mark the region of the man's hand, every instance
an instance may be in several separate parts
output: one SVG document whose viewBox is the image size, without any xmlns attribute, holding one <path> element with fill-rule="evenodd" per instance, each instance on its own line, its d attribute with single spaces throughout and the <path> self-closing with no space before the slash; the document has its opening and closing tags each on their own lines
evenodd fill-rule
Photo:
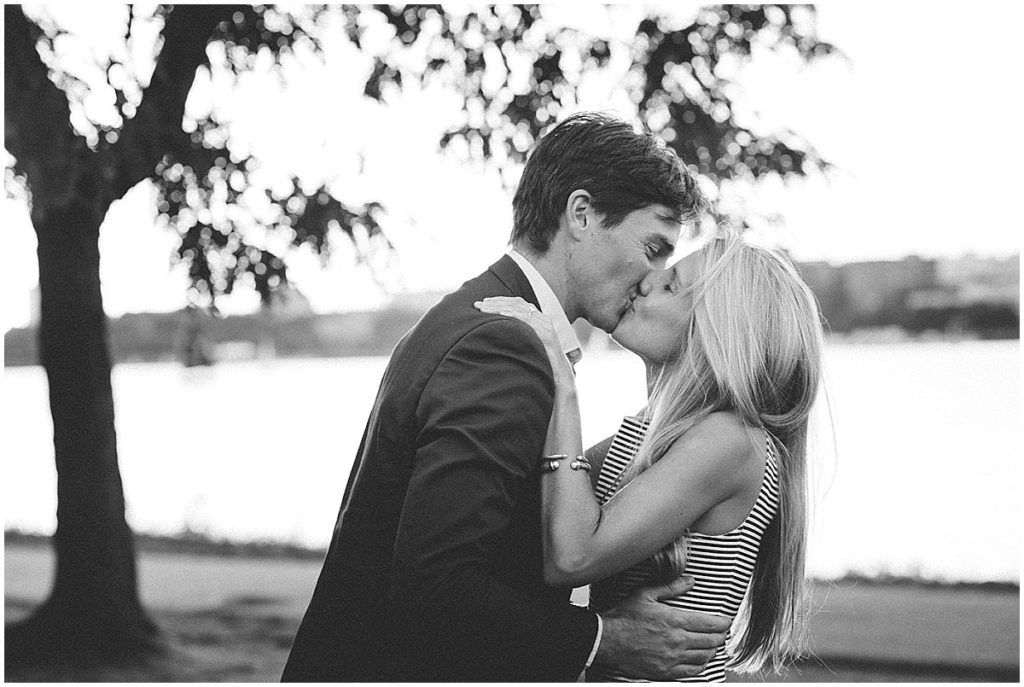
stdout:
<svg viewBox="0 0 1024 687">
<path fill-rule="evenodd" d="M 667 584 L 638 589 L 613 609 L 601 614 L 604 625 L 598 652 L 593 664 L 613 669 L 629 676 L 656 681 L 673 680 L 698 675 L 725 642 L 731 620 L 727 617 L 683 610 L 665 605 L 661 600 L 677 596 L 689 590 L 694 585 L 693 578 L 681 577 Z"/>
</svg>

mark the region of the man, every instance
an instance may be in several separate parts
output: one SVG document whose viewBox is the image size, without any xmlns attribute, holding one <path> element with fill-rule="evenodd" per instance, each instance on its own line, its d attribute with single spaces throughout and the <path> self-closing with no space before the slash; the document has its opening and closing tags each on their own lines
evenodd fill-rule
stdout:
<svg viewBox="0 0 1024 687">
<path fill-rule="evenodd" d="M 686 590 L 686 581 L 640 591 L 604 617 L 568 603 L 569 589 L 551 589 L 543 583 L 539 465 L 553 402 L 553 378 L 542 344 L 525 323 L 477 311 L 472 304 L 486 296 L 519 295 L 553 317 L 570 360 L 577 359 L 580 351 L 569 323 L 580 316 L 609 332 L 615 327 L 650 270 L 663 267 L 678 238 L 681 223 L 699 212 L 703 197 L 675 155 L 647 134 L 637 134 L 628 123 L 603 115 L 583 113 L 566 119 L 543 138 L 528 161 L 514 200 L 513 250 L 488 270 L 444 298 L 398 344 L 385 373 L 352 470 L 323 569 L 282 678 L 307 681 L 572 681 L 594 661 L 658 680 L 697 674 L 724 639 L 725 619 L 673 610 L 657 600 Z"/>
</svg>

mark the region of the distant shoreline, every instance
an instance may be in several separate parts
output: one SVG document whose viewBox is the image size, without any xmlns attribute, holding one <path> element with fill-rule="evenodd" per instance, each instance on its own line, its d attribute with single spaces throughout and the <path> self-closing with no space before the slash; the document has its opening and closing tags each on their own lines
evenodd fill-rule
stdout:
<svg viewBox="0 0 1024 687">
<path fill-rule="evenodd" d="M 322 560 L 327 550 L 294 544 L 269 541 L 235 541 L 224 539 L 215 539 L 202 534 L 189 532 L 173 535 L 163 535 L 135 532 L 134 537 L 136 551 L 163 553 L 198 554 L 232 557 L 271 558 L 284 558 L 296 560 Z M 8 529 L 4 533 L 5 546 L 15 545 L 30 546 L 50 546 L 51 535 Z"/>
<path fill-rule="evenodd" d="M 292 319 L 265 314 L 205 319 L 204 344 L 200 348 L 195 362 L 182 350 L 183 324 L 179 313 L 148 313 L 128 315 L 110 320 L 111 354 L 114 363 L 190 363 L 200 365 L 258 360 L 323 359 L 388 356 L 403 334 L 416 323 L 423 312 L 398 310 L 384 313 L 335 313 Z M 1019 321 L 1006 326 L 915 329 L 900 324 L 853 326 L 840 326 L 831 321 L 825 328 L 826 343 L 843 345 L 953 343 L 983 341 L 1020 341 Z M 4 337 L 4 368 L 40 366 L 37 327 L 8 329 Z M 585 352 L 618 349 L 607 334 L 578 321 L 576 329 Z"/>
<path fill-rule="evenodd" d="M 304 560 L 322 561 L 326 553 L 325 549 L 272 541 L 234 541 L 223 539 L 215 539 L 199 533 L 188 532 L 176 535 L 160 535 L 135 532 L 134 537 L 137 552 L 219 556 L 223 557 Z M 840 578 L 816 579 L 812 580 L 821 584 L 843 586 L 873 586 L 956 589 L 1001 592 L 1012 591 L 1019 592 L 1019 582 L 1001 581 L 976 582 L 935 580 L 918 577 L 886 574 L 868 575 L 857 573 L 848 573 Z M 42 534 L 9 529 L 4 532 L 4 546 L 16 545 L 42 547 L 51 545 L 51 536 Z"/>
<path fill-rule="evenodd" d="M 981 342 L 1020 342 L 1019 329 L 994 332 L 969 332 L 954 334 L 931 331 L 920 333 L 910 333 L 899 327 L 860 329 L 848 332 L 825 332 L 825 345 L 856 346 L 935 344 L 955 344 Z M 319 353 L 310 351 L 288 352 L 278 351 L 272 355 L 264 356 L 257 354 L 227 357 L 211 357 L 209 365 L 252 362 L 303 360 L 330 360 L 364 358 L 368 359 L 388 357 L 392 349 L 383 347 L 378 350 L 353 350 L 344 352 Z M 115 356 L 114 364 L 162 364 L 171 363 L 182 364 L 182 370 L 187 367 L 180 358 L 169 352 L 156 356 L 139 356 L 135 355 Z M 41 367 L 41 363 L 34 352 L 28 357 L 16 351 L 5 349 L 3 367 L 8 369 L 34 367 Z M 608 350 L 621 350 L 610 340 L 591 347 L 584 343 L 584 351 L 598 353 Z"/>
</svg>

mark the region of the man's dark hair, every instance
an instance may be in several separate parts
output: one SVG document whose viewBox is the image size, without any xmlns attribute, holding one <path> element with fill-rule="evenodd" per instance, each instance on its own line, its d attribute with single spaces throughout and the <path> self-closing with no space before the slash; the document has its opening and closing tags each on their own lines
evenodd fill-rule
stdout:
<svg viewBox="0 0 1024 687">
<path fill-rule="evenodd" d="M 676 154 L 650 133 L 637 133 L 631 124 L 612 115 L 594 112 L 584 112 L 570 116 L 543 136 L 529 157 L 513 200 L 513 243 L 525 239 L 532 250 L 544 255 L 558 230 L 560 217 L 572 192 L 582 189 L 591 194 L 593 207 L 604 216 L 603 226 L 608 229 L 617 226 L 633 211 L 657 204 L 667 206 L 681 223 L 695 218 L 706 208 L 706 201 L 694 178 L 685 168 Z"/>
</svg>

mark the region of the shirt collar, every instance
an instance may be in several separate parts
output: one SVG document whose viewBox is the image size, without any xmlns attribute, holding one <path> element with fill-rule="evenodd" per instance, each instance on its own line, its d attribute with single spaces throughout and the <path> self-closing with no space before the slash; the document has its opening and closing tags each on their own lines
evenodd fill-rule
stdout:
<svg viewBox="0 0 1024 687">
<path fill-rule="evenodd" d="M 563 351 L 574 365 L 582 356 L 582 350 L 575 332 L 568 319 L 560 302 L 544 278 L 529 261 L 526 257 L 512 248 L 508 254 L 520 268 L 529 282 L 537 298 L 540 310 L 552 319 L 557 337 Z"/>
</svg>

